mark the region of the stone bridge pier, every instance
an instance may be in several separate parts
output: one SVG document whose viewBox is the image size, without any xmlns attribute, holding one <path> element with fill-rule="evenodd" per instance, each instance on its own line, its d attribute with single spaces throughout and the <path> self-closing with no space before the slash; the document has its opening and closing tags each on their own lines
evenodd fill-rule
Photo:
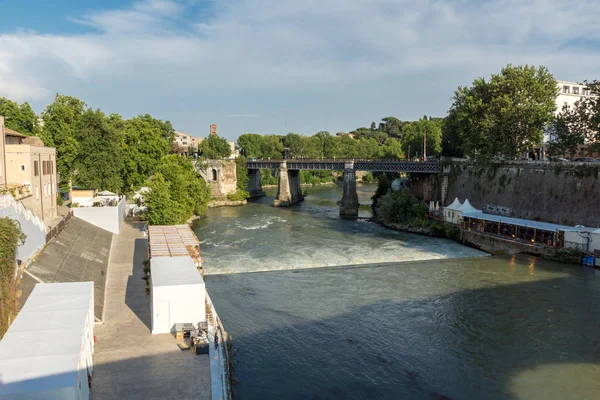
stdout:
<svg viewBox="0 0 600 400">
<path fill-rule="evenodd" d="M 345 162 L 345 167 L 343 175 L 343 192 L 342 199 L 340 203 L 339 214 L 343 217 L 357 217 L 358 215 L 359 205 L 356 184 L 356 176 L 354 166 L 354 161 Z"/>
<path fill-rule="evenodd" d="M 286 161 L 282 161 L 279 168 L 278 192 L 273 205 L 276 207 L 288 207 L 293 205 L 304 199 L 301 188 L 300 175 L 300 170 L 288 170 Z"/>
<path fill-rule="evenodd" d="M 247 190 L 250 194 L 250 198 L 255 198 L 265 196 L 265 192 L 264 192 L 262 187 L 260 169 L 248 169 L 248 185 Z"/>
</svg>

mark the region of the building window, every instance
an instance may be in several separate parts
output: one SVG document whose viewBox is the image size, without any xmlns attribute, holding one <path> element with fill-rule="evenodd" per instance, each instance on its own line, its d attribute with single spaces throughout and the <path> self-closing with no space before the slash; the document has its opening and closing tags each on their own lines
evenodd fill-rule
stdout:
<svg viewBox="0 0 600 400">
<path fill-rule="evenodd" d="M 25 171 L 25 165 L 20 165 L 20 169 L 21 171 Z"/>
<path fill-rule="evenodd" d="M 564 85 L 563 88 L 563 94 L 570 94 L 570 86 L 568 86 Z"/>
<path fill-rule="evenodd" d="M 34 161 L 34 176 L 39 176 L 39 166 L 38 161 Z"/>
<path fill-rule="evenodd" d="M 47 175 L 47 165 L 46 161 L 42 161 L 42 175 Z"/>
<path fill-rule="evenodd" d="M 217 171 L 216 169 L 212 169 L 212 179 L 213 181 L 217 181 Z"/>
<path fill-rule="evenodd" d="M 39 189 L 38 185 L 35 186 L 36 200 L 39 200 Z"/>
<path fill-rule="evenodd" d="M 588 88 L 583 88 L 582 90 L 582 94 L 585 96 L 589 96 L 590 94 L 590 89 Z"/>
<path fill-rule="evenodd" d="M 573 90 L 573 94 L 578 95 L 579 93 L 579 87 L 575 87 L 574 85 Z"/>
</svg>

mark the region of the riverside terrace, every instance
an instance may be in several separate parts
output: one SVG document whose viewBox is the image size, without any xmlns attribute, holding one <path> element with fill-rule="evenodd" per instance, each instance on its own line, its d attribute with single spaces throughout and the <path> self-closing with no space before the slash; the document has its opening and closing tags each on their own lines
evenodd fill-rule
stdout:
<svg viewBox="0 0 600 400">
<path fill-rule="evenodd" d="M 247 160 L 248 176 L 248 191 L 253 198 L 263 195 L 260 173 L 260 169 L 278 169 L 278 192 L 274 202 L 274 206 L 281 207 L 287 207 L 295 204 L 303 199 L 300 183 L 300 170 L 343 170 L 343 194 L 340 206 L 340 216 L 349 217 L 358 217 L 358 200 L 355 175 L 355 171 L 386 172 L 419 173 L 436 175 L 440 170 L 440 161 L 434 160 L 421 162 L 397 159 L 384 160 L 380 159 L 279 159 L 277 160 Z"/>
</svg>

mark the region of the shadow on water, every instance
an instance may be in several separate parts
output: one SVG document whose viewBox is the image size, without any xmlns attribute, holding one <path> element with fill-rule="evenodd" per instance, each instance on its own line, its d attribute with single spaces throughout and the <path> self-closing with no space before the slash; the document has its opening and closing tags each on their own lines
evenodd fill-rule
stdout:
<svg viewBox="0 0 600 400">
<path fill-rule="evenodd" d="M 469 286 L 462 276 L 435 288 L 425 287 L 420 297 L 418 289 L 402 300 L 382 299 L 356 307 L 351 303 L 340 312 L 329 312 L 353 301 L 353 295 L 368 299 L 372 294 L 363 275 L 347 271 L 320 269 L 300 272 L 275 272 L 268 274 L 250 274 L 207 277 L 207 284 L 222 319 L 232 335 L 239 354 L 236 368 L 238 399 L 438 399 L 505 398 L 528 399 L 595 398 L 600 380 L 600 310 L 597 306 L 600 296 L 600 286 L 591 272 L 568 274 L 564 268 L 537 266 L 536 273 L 544 276 L 541 280 L 530 280 L 526 270 L 533 261 L 528 258 L 513 258 L 514 269 L 506 274 L 519 274 L 519 282 L 508 284 L 497 275 L 498 271 L 478 271 L 478 287 L 465 289 L 459 286 Z M 359 289 L 349 294 L 336 292 L 327 276 L 344 273 L 351 275 L 347 279 Z M 308 310 L 295 306 L 311 295 Z M 371 277 L 380 274 L 377 268 L 364 272 Z M 395 283 L 383 284 L 383 292 L 390 290 Z M 409 292 L 410 282 L 401 290 Z M 281 288 L 275 294 L 269 287 Z"/>
<path fill-rule="evenodd" d="M 489 398 L 541 399 L 596 398 L 600 375 L 600 310 L 597 306 L 600 295 L 600 286 L 591 272 L 564 275 L 565 270 L 549 266 L 545 279 L 500 285 L 456 291 L 435 295 L 429 290 L 426 297 L 401 301 L 383 300 L 326 318 L 311 319 L 280 303 L 258 301 L 263 295 L 256 279 L 261 273 L 209 278 L 208 285 L 226 327 L 234 336 L 234 343 L 244 360 L 237 364 L 238 399 L 456 399 Z M 159 354 L 94 365 L 93 399 L 118 398 L 178 398 L 187 393 L 192 370 L 184 379 L 165 381 L 160 367 L 171 362 L 172 354 Z M 306 294 L 292 291 L 294 284 L 289 285 L 291 272 L 271 273 L 270 285 L 287 285 L 291 304 Z M 11 385 L 44 386 L 48 381 L 71 380 L 66 373 L 22 381 Z M 333 271 L 311 270 L 299 278 L 312 285 Z M 515 261 L 517 272 L 532 261 L 524 257 Z M 314 307 L 328 307 L 329 298 L 315 299 Z M 227 292 L 238 292 L 232 299 L 223 299 Z M 369 295 L 367 287 L 359 295 Z M 10 390 L 9 383 L 1 389 Z"/>
</svg>

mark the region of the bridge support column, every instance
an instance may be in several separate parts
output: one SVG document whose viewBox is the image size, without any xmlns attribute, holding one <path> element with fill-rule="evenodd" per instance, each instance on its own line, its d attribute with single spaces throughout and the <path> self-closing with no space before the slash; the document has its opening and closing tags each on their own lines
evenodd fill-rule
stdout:
<svg viewBox="0 0 600 400">
<path fill-rule="evenodd" d="M 359 206 L 356 185 L 356 176 L 354 166 L 354 162 L 346 162 L 343 177 L 343 193 L 339 211 L 340 216 L 345 217 L 357 217 Z"/>
<path fill-rule="evenodd" d="M 250 194 L 250 198 L 255 198 L 265 196 L 265 193 L 262 188 L 260 169 L 248 169 L 248 185 L 247 190 Z"/>
<path fill-rule="evenodd" d="M 274 207 L 289 207 L 304 199 L 301 189 L 300 180 L 300 170 L 287 170 L 287 164 L 284 160 L 279 167 L 278 192 L 274 202 Z"/>
</svg>

